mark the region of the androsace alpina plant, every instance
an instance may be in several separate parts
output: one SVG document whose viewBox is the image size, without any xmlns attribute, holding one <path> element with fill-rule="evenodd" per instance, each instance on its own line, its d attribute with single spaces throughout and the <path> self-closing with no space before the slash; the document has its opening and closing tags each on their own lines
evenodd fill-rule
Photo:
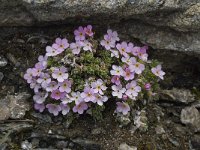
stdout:
<svg viewBox="0 0 200 150">
<path fill-rule="evenodd" d="M 66 38 L 57 38 L 51 46 L 46 46 L 46 55 L 38 57 L 38 61 L 33 68 L 28 68 L 23 78 L 30 84 L 30 88 L 34 90 L 34 94 L 33 98 L 34 102 L 34 108 L 40 112 L 42 112 L 46 109 L 55 116 L 59 114 L 66 115 L 71 111 L 75 113 L 82 114 L 86 111 L 91 110 L 93 116 L 99 112 L 97 111 L 103 111 L 107 101 L 113 99 L 116 103 L 116 112 L 126 115 L 131 109 L 130 105 L 137 100 L 141 100 L 150 93 L 154 92 L 158 86 L 159 79 L 162 79 L 165 74 L 162 70 L 160 64 L 156 61 L 148 61 L 147 46 L 139 47 L 130 42 L 120 41 L 117 32 L 109 29 L 105 35 L 104 35 L 102 40 L 94 40 L 95 35 L 91 25 L 84 27 L 80 27 L 74 31 L 75 41 L 70 43 Z"/>
</svg>

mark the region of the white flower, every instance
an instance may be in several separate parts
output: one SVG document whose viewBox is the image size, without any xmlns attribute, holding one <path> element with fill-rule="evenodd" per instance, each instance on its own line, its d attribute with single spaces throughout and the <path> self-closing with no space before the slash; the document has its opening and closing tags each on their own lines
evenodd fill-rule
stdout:
<svg viewBox="0 0 200 150">
<path fill-rule="evenodd" d="M 91 85 L 94 90 L 94 93 L 98 93 L 102 95 L 103 95 L 103 90 L 104 92 L 107 88 L 104 84 L 102 80 L 100 79 L 99 78 L 96 82 L 92 82 Z"/>
<path fill-rule="evenodd" d="M 112 88 L 113 92 L 112 90 L 112 95 L 118 97 L 118 98 L 122 98 L 123 93 L 125 93 L 126 89 L 122 87 L 121 83 L 120 85 L 113 85 Z"/>
<path fill-rule="evenodd" d="M 123 76 L 124 72 L 124 69 L 123 71 L 122 67 L 114 65 L 112 65 L 112 70 L 110 71 L 111 75 Z"/>
</svg>

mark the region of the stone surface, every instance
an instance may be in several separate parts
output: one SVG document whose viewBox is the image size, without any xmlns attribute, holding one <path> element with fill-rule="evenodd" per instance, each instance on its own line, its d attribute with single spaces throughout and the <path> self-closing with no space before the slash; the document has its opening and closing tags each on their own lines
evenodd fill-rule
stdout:
<svg viewBox="0 0 200 150">
<path fill-rule="evenodd" d="M 191 91 L 187 89 L 178 89 L 174 88 L 171 90 L 163 90 L 160 95 L 160 100 L 164 100 L 174 102 L 179 102 L 187 104 L 195 101 L 195 95 L 191 93 Z"/>
<path fill-rule="evenodd" d="M 0 0 L 0 26 L 25 26 L 57 24 L 77 25 L 82 24 L 91 24 L 101 26 L 108 25 L 111 27 L 115 26 L 121 32 L 128 34 L 132 37 L 140 40 L 156 49 L 162 49 L 184 51 L 192 51 L 199 52 L 200 46 L 200 4 L 199 0 L 147 0 L 93 0 L 95 1 L 87 0 L 14 0 L 16 1 L 8 0 Z"/>
<path fill-rule="evenodd" d="M 0 74 L 0 83 L 4 77 L 4 75 L 1 71 Z"/>
<path fill-rule="evenodd" d="M 193 137 L 191 139 L 191 148 L 195 150 L 200 150 L 200 135 L 193 135 Z"/>
<path fill-rule="evenodd" d="M 31 95 L 25 92 L 21 92 L 23 93 L 18 93 L 15 95 L 8 95 L 5 97 L 0 99 L 0 120 L 5 120 L 9 118 L 14 119 L 21 119 L 26 114 L 24 113 L 30 109 L 30 106 L 28 102 L 27 103 L 27 99 L 31 97 Z"/>
<path fill-rule="evenodd" d="M 199 127 L 200 123 L 200 114 L 198 110 L 194 107 L 187 107 L 183 109 L 182 108 L 181 115 L 181 121 L 182 123 L 192 127 L 196 133 L 197 132 L 200 131 L 200 125 Z"/>
<path fill-rule="evenodd" d="M 3 56 L 0 56 L 0 67 L 2 67 L 6 66 L 8 62 L 7 61 Z"/>
<path fill-rule="evenodd" d="M 124 143 L 120 144 L 120 145 L 118 149 L 119 150 L 137 150 L 137 147 L 133 146 L 130 146 L 125 143 Z"/>
</svg>

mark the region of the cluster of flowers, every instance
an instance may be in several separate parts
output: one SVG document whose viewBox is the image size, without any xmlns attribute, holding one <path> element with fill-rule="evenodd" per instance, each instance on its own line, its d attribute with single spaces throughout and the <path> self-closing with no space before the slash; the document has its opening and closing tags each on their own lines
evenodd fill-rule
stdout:
<svg viewBox="0 0 200 150">
<path fill-rule="evenodd" d="M 60 54 L 68 48 L 72 51 L 72 53 L 76 55 L 80 53 L 81 49 L 85 51 L 92 51 L 92 44 L 86 40 L 86 36 L 92 37 L 94 33 L 92 31 L 92 26 L 88 25 L 86 28 L 80 27 L 76 30 L 74 32 L 76 42 L 69 44 L 67 39 L 57 38 L 52 46 L 46 46 L 46 52 L 45 56 L 39 56 L 38 60 L 39 62 L 35 64 L 35 67 L 27 69 L 26 73 L 23 78 L 30 84 L 30 88 L 34 89 L 34 94 L 33 99 L 35 103 L 34 108 L 39 111 L 42 112 L 47 108 L 49 112 L 57 116 L 61 111 L 64 116 L 70 111 L 70 106 L 72 106 L 73 112 L 81 114 L 86 110 L 87 110 L 91 103 L 96 103 L 101 106 L 108 100 L 108 97 L 104 95 L 104 92 L 107 88 L 104 83 L 100 78 L 95 81 L 93 81 L 89 84 L 88 82 L 85 86 L 84 91 L 80 92 L 81 91 L 72 91 L 72 85 L 73 81 L 70 77 L 70 73 L 67 68 L 63 66 L 57 67 L 50 67 L 49 69 L 48 62 L 48 58 L 51 57 L 56 56 Z M 50 104 L 50 100 L 54 100 L 51 102 Z M 45 104 L 47 100 L 48 104 Z"/>
<path fill-rule="evenodd" d="M 24 79 L 30 84 L 30 88 L 34 90 L 35 95 L 33 97 L 34 103 L 35 101 L 34 108 L 39 111 L 42 112 L 47 108 L 49 112 L 56 116 L 61 112 L 64 116 L 71 110 L 75 113 L 83 114 L 83 112 L 90 108 L 92 103 L 102 106 L 104 102 L 108 101 L 108 97 L 104 94 L 107 88 L 103 80 L 96 77 L 96 79 L 85 83 L 83 91 L 73 91 L 73 78 L 70 77 L 71 73 L 68 67 L 60 64 L 60 66 L 55 67 L 48 64 L 49 58 L 56 56 L 62 56 L 63 52 L 68 51 L 75 55 L 80 55 L 82 51 L 87 51 L 93 53 L 93 44 L 91 39 L 93 39 L 94 33 L 92 30 L 92 26 L 90 25 L 84 27 L 80 27 L 74 31 L 75 38 L 75 42 L 69 43 L 67 39 L 57 38 L 52 46 L 46 46 L 46 54 L 43 56 L 39 56 L 38 61 L 33 68 L 27 69 Z M 138 95 L 138 93 L 142 91 L 142 87 L 138 83 L 138 79 L 145 69 L 145 63 L 151 63 L 147 60 L 148 56 L 146 52 L 147 46 L 141 47 L 134 46 L 132 42 L 118 42 L 120 40 L 116 31 L 107 30 L 107 34 L 103 36 L 105 37 L 99 44 L 107 50 L 111 52 L 111 57 L 114 57 L 120 60 L 120 65 L 113 64 L 110 73 L 112 76 L 111 82 L 113 85 L 111 86 L 112 92 L 112 96 L 119 98 L 116 102 L 117 106 L 116 111 L 124 114 L 125 115 L 130 111 L 130 107 L 128 103 L 128 99 L 134 101 Z M 152 68 L 151 71 L 154 75 L 162 79 L 165 73 L 161 70 L 161 66 L 159 65 Z M 152 85 L 149 83 L 145 83 L 144 88 L 149 91 Z"/>
<path fill-rule="evenodd" d="M 130 107 L 128 104 L 128 100 L 130 100 L 134 101 L 138 95 L 138 93 L 142 90 L 141 86 L 138 85 L 137 80 L 140 79 L 140 75 L 142 74 L 145 69 L 145 63 L 151 63 L 148 59 L 148 55 L 146 51 L 148 47 L 146 46 L 141 47 L 135 46 L 130 42 L 128 43 L 124 41 L 120 43 L 118 35 L 116 31 L 113 32 L 112 30 L 107 30 L 107 34 L 103 36 L 105 38 L 101 41 L 101 45 L 111 52 L 111 57 L 115 57 L 119 59 L 121 59 L 121 61 L 120 65 L 112 65 L 112 69 L 110 72 L 112 76 L 111 82 L 113 83 L 112 88 L 112 96 L 116 97 L 120 100 L 116 103 L 117 107 L 116 111 L 124 114 L 125 115 L 130 111 Z M 161 69 L 161 65 L 152 68 L 151 71 L 152 73 L 162 79 L 165 74 Z M 145 90 L 150 90 L 152 84 L 148 83 L 147 82 L 144 86 Z"/>
</svg>

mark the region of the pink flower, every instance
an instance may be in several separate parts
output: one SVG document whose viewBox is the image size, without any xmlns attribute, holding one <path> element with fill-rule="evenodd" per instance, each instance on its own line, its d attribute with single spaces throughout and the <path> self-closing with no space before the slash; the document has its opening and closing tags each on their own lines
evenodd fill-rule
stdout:
<svg viewBox="0 0 200 150">
<path fill-rule="evenodd" d="M 146 50 L 149 48 L 146 46 L 144 46 L 140 48 L 137 55 L 138 55 L 139 58 L 144 61 L 147 61 L 148 55 L 146 52 Z"/>
<path fill-rule="evenodd" d="M 104 40 L 103 40 L 99 43 L 104 47 L 105 47 L 106 50 L 110 50 L 110 49 L 115 47 L 115 41 L 111 39 L 112 38 L 108 35 L 104 35 Z"/>
<path fill-rule="evenodd" d="M 121 61 L 122 59 L 122 63 L 123 62 L 127 64 L 127 65 L 131 65 L 136 63 L 136 58 L 134 57 L 122 57 Z"/>
<path fill-rule="evenodd" d="M 66 74 L 67 70 L 65 67 L 61 67 L 58 69 L 59 68 L 54 68 L 52 75 L 53 78 L 58 80 L 58 82 L 62 82 L 66 79 L 68 79 L 68 74 L 67 72 Z"/>
<path fill-rule="evenodd" d="M 46 91 L 51 92 L 58 89 L 59 85 L 58 86 L 57 82 L 53 81 L 51 83 L 50 82 L 46 88 Z"/>
<path fill-rule="evenodd" d="M 33 78 L 33 70 L 34 69 L 30 68 L 28 69 L 27 70 L 25 76 L 24 74 L 24 79 L 27 80 L 27 83 L 31 83 Z"/>
<path fill-rule="evenodd" d="M 74 102 L 73 101 L 69 95 L 67 93 L 64 98 L 61 99 L 62 102 L 61 103 L 66 105 L 67 104 L 72 103 L 70 102 Z"/>
<path fill-rule="evenodd" d="M 100 79 L 99 78 L 96 82 L 92 82 L 91 85 L 94 90 L 94 93 L 98 93 L 102 95 L 103 95 L 103 90 L 104 92 L 107 88 L 104 84 L 102 80 Z"/>
<path fill-rule="evenodd" d="M 83 42 L 83 50 L 86 51 L 91 51 L 92 53 L 92 44 L 88 41 L 87 40 Z"/>
<path fill-rule="evenodd" d="M 123 100 L 127 100 L 128 98 L 128 96 L 127 95 L 123 95 L 122 98 Z"/>
<path fill-rule="evenodd" d="M 68 40 L 64 38 L 65 39 L 57 38 L 56 38 L 55 42 L 52 46 L 52 48 L 54 48 L 57 52 L 59 54 L 63 52 L 63 51 L 69 47 L 69 45 Z"/>
<path fill-rule="evenodd" d="M 70 45 L 70 49 L 72 49 L 72 53 L 76 55 L 77 54 L 79 54 L 83 45 L 83 42 L 79 41 L 75 42 L 77 43 L 71 43 Z"/>
<path fill-rule="evenodd" d="M 61 110 L 61 109 L 60 105 L 52 104 L 47 104 L 46 107 L 50 113 L 51 113 L 55 116 L 59 116 L 58 115 Z"/>
<path fill-rule="evenodd" d="M 145 67 L 144 64 L 142 64 L 138 62 L 136 62 L 136 63 L 129 66 L 129 68 L 131 72 L 135 72 L 136 74 L 140 74 L 144 71 Z"/>
<path fill-rule="evenodd" d="M 120 80 L 120 76 L 115 75 L 115 76 L 112 77 L 111 82 L 117 85 L 121 84 Z"/>
<path fill-rule="evenodd" d="M 162 68 L 161 65 L 159 65 L 151 69 L 152 73 L 157 76 L 163 80 L 165 78 L 163 76 L 165 75 L 165 71 L 164 73 L 161 68 Z"/>
<path fill-rule="evenodd" d="M 79 103 L 79 104 L 74 106 L 73 108 L 73 112 L 78 112 L 79 114 L 83 114 L 84 111 L 88 109 L 88 105 L 84 102 L 83 102 Z"/>
<path fill-rule="evenodd" d="M 92 32 L 92 26 L 91 25 L 87 25 L 87 27 L 84 27 L 84 30 L 85 34 L 86 34 L 91 37 L 95 34 Z"/>
<path fill-rule="evenodd" d="M 85 40 L 85 32 L 82 26 L 78 26 L 80 27 L 78 29 L 74 31 L 75 39 L 77 41 L 81 41 Z"/>
<path fill-rule="evenodd" d="M 135 97 L 137 97 L 139 92 L 141 91 L 141 87 L 139 85 L 138 87 L 136 81 L 133 80 L 133 81 L 127 84 L 126 87 L 127 90 L 125 94 L 128 96 L 130 96 L 128 97 L 132 99 L 135 100 Z"/>
<path fill-rule="evenodd" d="M 38 60 L 43 66 L 45 69 L 47 66 L 47 62 L 48 56 L 45 55 L 45 56 L 40 55 L 38 58 Z"/>
<path fill-rule="evenodd" d="M 94 90 L 92 88 L 86 87 L 85 86 L 84 92 L 81 93 L 81 97 L 83 98 L 85 102 L 90 102 L 88 101 L 95 102 Z"/>
<path fill-rule="evenodd" d="M 151 84 L 150 83 L 146 83 L 145 86 L 144 86 L 146 90 L 150 90 L 151 88 Z"/>
<path fill-rule="evenodd" d="M 112 88 L 113 92 L 112 90 L 112 95 L 117 97 L 121 99 L 123 94 L 124 92 L 125 94 L 126 89 L 122 87 L 121 83 L 120 85 L 116 86 L 117 85 L 113 85 Z"/>
<path fill-rule="evenodd" d="M 71 81 L 67 80 L 64 80 L 64 82 L 59 83 L 60 87 L 59 88 L 60 92 L 64 92 L 69 93 L 71 92 Z"/>
<path fill-rule="evenodd" d="M 123 75 L 125 80 L 127 81 L 130 80 L 134 79 L 134 72 L 131 72 L 129 68 L 126 68 Z"/>
<path fill-rule="evenodd" d="M 117 105 L 116 112 L 122 113 L 124 115 L 128 114 L 128 113 L 130 110 L 130 108 L 128 104 L 123 102 L 118 102 L 116 103 Z"/>
<path fill-rule="evenodd" d="M 124 56 L 124 57 L 128 57 L 129 55 L 128 56 L 127 51 L 128 47 L 126 42 L 122 42 L 120 45 L 119 42 L 116 46 L 117 49 L 119 50 L 120 54 Z"/>
<path fill-rule="evenodd" d="M 133 46 L 132 53 L 134 56 L 138 56 L 139 50 L 140 52 L 140 47 L 136 47 L 138 46 L 134 47 Z"/>
<path fill-rule="evenodd" d="M 33 97 L 33 99 L 36 103 L 40 104 L 44 102 L 45 102 L 46 98 L 48 97 L 48 93 L 44 92 L 40 92 L 36 93 Z"/>
<path fill-rule="evenodd" d="M 123 76 L 124 72 L 124 71 L 120 66 L 112 65 L 112 70 L 110 71 L 111 75 Z"/>
<path fill-rule="evenodd" d="M 66 94 L 65 92 L 60 92 L 57 88 L 57 90 L 52 91 L 51 96 L 51 98 L 58 100 L 64 98 Z"/>
<path fill-rule="evenodd" d="M 113 31 L 109 29 L 107 31 L 108 36 L 112 39 L 111 40 L 115 42 L 120 40 L 118 36 L 118 33 L 115 31 Z"/>
<path fill-rule="evenodd" d="M 59 52 L 55 50 L 55 49 L 50 46 L 47 46 L 46 49 L 46 56 L 55 56 L 59 54 Z"/>
<path fill-rule="evenodd" d="M 71 108 L 67 105 L 61 103 L 60 105 L 62 112 L 63 115 L 65 115 L 69 113 L 70 109 Z"/>
<path fill-rule="evenodd" d="M 96 99 L 96 103 L 101 106 L 104 105 L 102 104 L 108 100 L 108 97 L 107 96 L 103 96 L 99 94 L 95 94 Z"/>
<path fill-rule="evenodd" d="M 35 103 L 34 106 L 35 110 L 38 110 L 40 113 L 44 111 L 45 107 L 45 106 L 42 102 L 41 104 Z"/>
<path fill-rule="evenodd" d="M 81 97 L 81 93 L 79 92 L 72 92 L 71 95 L 70 99 L 75 102 L 76 106 L 77 105 L 82 102 L 83 102 L 83 98 Z"/>
<path fill-rule="evenodd" d="M 51 81 L 50 75 L 47 73 L 41 73 L 40 77 L 37 79 L 37 82 L 40 83 L 43 88 L 46 88 Z"/>
<path fill-rule="evenodd" d="M 128 43 L 127 52 L 130 53 L 133 51 L 133 45 L 134 47 L 133 43 L 130 42 Z"/>
<path fill-rule="evenodd" d="M 30 88 L 35 90 L 33 91 L 36 93 L 38 93 L 40 91 L 38 90 L 42 88 L 40 84 L 38 83 L 37 83 L 36 79 L 33 79 L 31 83 L 30 84 Z"/>
</svg>

